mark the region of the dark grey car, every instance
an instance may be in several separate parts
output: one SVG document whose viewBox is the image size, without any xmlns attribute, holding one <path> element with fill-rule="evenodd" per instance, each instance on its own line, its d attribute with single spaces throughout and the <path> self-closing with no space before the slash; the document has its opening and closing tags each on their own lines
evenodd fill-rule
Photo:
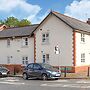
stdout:
<svg viewBox="0 0 90 90">
<path fill-rule="evenodd" d="M 44 80 L 51 79 L 59 79 L 61 75 L 61 72 L 58 72 L 58 70 L 54 68 L 52 68 L 54 67 L 48 64 L 42 63 L 30 63 L 32 64 L 28 64 L 24 69 L 23 74 L 23 78 L 26 79 L 36 77 L 34 78 L 39 78 Z"/>
</svg>

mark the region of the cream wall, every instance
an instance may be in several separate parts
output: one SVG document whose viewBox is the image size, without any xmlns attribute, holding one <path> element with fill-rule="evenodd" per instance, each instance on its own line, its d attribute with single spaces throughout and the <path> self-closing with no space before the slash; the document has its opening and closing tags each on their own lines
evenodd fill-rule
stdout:
<svg viewBox="0 0 90 90">
<path fill-rule="evenodd" d="M 85 42 L 83 42 L 85 43 L 81 42 L 81 33 L 76 32 L 76 66 L 90 65 L 90 35 L 85 34 Z M 85 53 L 85 62 L 81 62 L 81 53 Z"/>
<path fill-rule="evenodd" d="M 59 20 L 59 19 L 54 16 L 49 16 L 49 18 L 37 29 L 35 33 L 36 35 L 36 62 L 42 62 L 42 54 L 41 50 L 42 51 L 45 53 L 50 55 L 50 58 L 49 63 L 55 66 L 59 66 L 57 65 L 64 66 L 73 66 L 73 47 L 72 49 L 73 45 L 73 30 L 67 25 L 63 22 Z M 44 32 L 49 32 L 49 44 L 43 45 L 42 42 L 42 33 L 46 33 Z M 55 54 L 54 49 L 57 44 L 58 44 L 58 45 L 60 49 L 60 54 L 58 55 Z M 41 29 L 43 30 L 40 30 Z"/>
<path fill-rule="evenodd" d="M 16 38 L 12 40 L 11 39 L 11 43 L 10 47 L 7 47 L 7 39 L 0 39 L 0 64 L 7 64 L 7 56 L 12 56 L 10 62 L 10 64 L 22 64 L 22 57 L 24 56 L 28 56 L 29 60 L 29 64 L 30 62 L 34 62 L 34 39 L 33 38 L 29 38 L 29 43 L 28 47 L 22 47 L 22 38 Z"/>
</svg>

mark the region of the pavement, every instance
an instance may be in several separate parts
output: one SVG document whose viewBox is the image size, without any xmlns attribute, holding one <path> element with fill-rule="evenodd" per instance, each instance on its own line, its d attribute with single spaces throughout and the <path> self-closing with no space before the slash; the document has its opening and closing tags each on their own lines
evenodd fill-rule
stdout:
<svg viewBox="0 0 90 90">
<path fill-rule="evenodd" d="M 90 79 L 90 76 L 87 75 L 87 72 L 82 72 L 84 73 L 66 73 L 66 76 L 65 73 L 62 73 L 60 79 Z M 22 74 L 18 74 L 16 75 L 9 75 L 12 77 L 22 77 Z"/>
</svg>

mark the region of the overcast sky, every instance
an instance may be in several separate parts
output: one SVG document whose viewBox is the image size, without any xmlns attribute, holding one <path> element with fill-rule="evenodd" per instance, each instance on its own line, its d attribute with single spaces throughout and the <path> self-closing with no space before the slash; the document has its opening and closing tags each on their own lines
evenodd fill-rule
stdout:
<svg viewBox="0 0 90 90">
<path fill-rule="evenodd" d="M 76 18 L 80 20 L 85 21 L 89 18 L 90 18 L 90 0 L 0 0 L 0 19 L 2 19 L 2 20 L 7 18 L 8 17 L 13 16 L 19 19 L 26 19 L 30 20 L 33 24 L 36 23 L 40 23 L 40 22 L 50 11 L 51 10 L 57 11 L 63 14 Z"/>
</svg>

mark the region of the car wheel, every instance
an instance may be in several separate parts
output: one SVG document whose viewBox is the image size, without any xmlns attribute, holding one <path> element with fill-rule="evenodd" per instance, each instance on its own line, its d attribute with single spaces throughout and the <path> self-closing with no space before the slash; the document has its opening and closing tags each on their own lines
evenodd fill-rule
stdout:
<svg viewBox="0 0 90 90">
<path fill-rule="evenodd" d="M 55 80 L 58 80 L 58 78 L 55 78 Z"/>
<path fill-rule="evenodd" d="M 47 80 L 48 78 L 46 74 L 42 74 L 42 80 Z"/>
<path fill-rule="evenodd" d="M 26 80 L 28 79 L 28 76 L 25 72 L 23 75 L 23 79 Z"/>
</svg>

